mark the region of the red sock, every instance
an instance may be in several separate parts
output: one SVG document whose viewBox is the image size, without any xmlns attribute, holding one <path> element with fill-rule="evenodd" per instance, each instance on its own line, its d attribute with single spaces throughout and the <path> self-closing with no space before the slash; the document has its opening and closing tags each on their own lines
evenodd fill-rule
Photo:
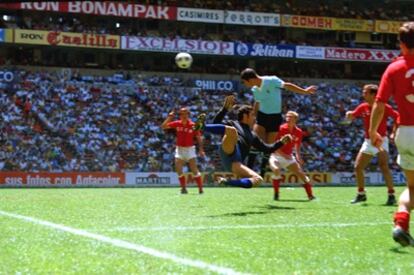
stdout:
<svg viewBox="0 0 414 275">
<path fill-rule="evenodd" d="M 358 193 L 363 194 L 361 193 L 365 193 L 365 192 L 364 188 L 358 188 Z"/>
<path fill-rule="evenodd" d="M 275 193 L 279 193 L 280 181 L 280 179 L 274 179 L 273 177 L 272 181 L 274 192 Z"/>
<path fill-rule="evenodd" d="M 396 212 L 394 215 L 394 222 L 395 226 L 397 226 L 401 227 L 404 231 L 408 232 L 409 230 L 410 213 L 406 212 Z"/>
<path fill-rule="evenodd" d="M 179 182 L 182 189 L 185 189 L 186 187 L 186 182 L 185 175 L 182 175 L 178 177 L 179 181 Z"/>
<path fill-rule="evenodd" d="M 304 184 L 303 185 L 303 186 L 306 192 L 308 197 L 313 197 L 312 190 L 312 185 L 310 183 L 306 183 Z"/>
<path fill-rule="evenodd" d="M 392 188 L 388 188 L 388 194 L 391 195 L 395 193 L 394 189 Z"/>
<path fill-rule="evenodd" d="M 200 193 L 201 192 L 203 191 L 203 185 L 201 176 L 198 176 L 194 177 L 194 179 L 196 182 Z"/>
</svg>

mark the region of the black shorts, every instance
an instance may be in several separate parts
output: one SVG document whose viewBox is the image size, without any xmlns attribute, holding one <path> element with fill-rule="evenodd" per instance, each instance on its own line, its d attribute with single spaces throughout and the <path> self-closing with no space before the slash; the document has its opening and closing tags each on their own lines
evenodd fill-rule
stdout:
<svg viewBox="0 0 414 275">
<path fill-rule="evenodd" d="M 265 128 L 266 132 L 278 132 L 279 128 L 283 121 L 282 115 L 280 113 L 278 114 L 266 114 L 259 111 L 258 110 L 257 117 L 257 124 Z"/>
</svg>

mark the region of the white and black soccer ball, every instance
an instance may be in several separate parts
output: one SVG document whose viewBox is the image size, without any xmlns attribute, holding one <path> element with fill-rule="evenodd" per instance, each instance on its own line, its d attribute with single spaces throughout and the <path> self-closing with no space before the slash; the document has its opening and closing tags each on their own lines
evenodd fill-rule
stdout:
<svg viewBox="0 0 414 275">
<path fill-rule="evenodd" d="M 179 52 L 175 57 L 175 61 L 177 66 L 182 69 L 187 69 L 191 67 L 193 60 L 192 56 L 188 53 L 184 52 Z"/>
</svg>

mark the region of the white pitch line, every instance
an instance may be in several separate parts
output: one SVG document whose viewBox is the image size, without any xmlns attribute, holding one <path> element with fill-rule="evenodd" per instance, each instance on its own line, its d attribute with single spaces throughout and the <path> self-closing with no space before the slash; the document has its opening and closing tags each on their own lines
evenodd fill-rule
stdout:
<svg viewBox="0 0 414 275">
<path fill-rule="evenodd" d="M 174 226 L 152 227 L 116 227 L 105 229 L 99 231 L 110 232 L 123 232 L 146 231 L 184 231 L 203 230 L 207 231 L 242 229 L 267 229 L 294 228 L 301 228 L 324 227 L 341 227 L 364 226 L 375 226 L 380 225 L 393 224 L 390 222 L 366 222 L 364 223 L 326 223 L 304 224 L 270 224 L 248 225 L 229 225 L 207 226 Z"/>
<path fill-rule="evenodd" d="M 146 254 L 158 258 L 169 260 L 178 264 L 184 265 L 214 272 L 221 274 L 247 274 L 238 272 L 232 269 L 211 264 L 198 260 L 196 260 L 180 257 L 170 253 L 161 251 L 140 245 L 132 243 L 119 239 L 117 239 L 93 233 L 80 229 L 78 229 L 55 223 L 13 213 L 2 211 L 0 209 L 0 215 L 17 219 L 51 228 L 87 238 L 92 239 L 118 247 Z"/>
</svg>

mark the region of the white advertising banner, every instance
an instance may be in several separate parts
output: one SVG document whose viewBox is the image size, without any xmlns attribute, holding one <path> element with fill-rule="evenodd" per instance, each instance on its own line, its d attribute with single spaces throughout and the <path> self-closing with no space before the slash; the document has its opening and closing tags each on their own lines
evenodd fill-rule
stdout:
<svg viewBox="0 0 414 275">
<path fill-rule="evenodd" d="M 145 51 L 166 52 L 185 52 L 202 54 L 223 55 L 234 55 L 234 42 L 216 41 L 193 40 L 185 39 L 171 39 L 159 37 L 137 37 L 123 36 L 121 45 L 122 49 L 131 50 Z"/>
<path fill-rule="evenodd" d="M 179 184 L 177 173 L 169 172 L 158 172 L 136 173 L 128 173 L 127 171 L 125 178 L 126 186 L 171 186 Z"/>
<path fill-rule="evenodd" d="M 323 47 L 300 46 L 297 46 L 296 49 L 296 58 L 305 59 L 312 59 L 321 60 L 325 58 L 325 48 Z"/>
<path fill-rule="evenodd" d="M 223 23 L 224 21 L 224 11 L 222 10 L 203 9 L 191 8 L 185 8 L 179 7 L 177 10 L 177 20 L 180 21 L 198 22 L 211 23 Z"/>
<path fill-rule="evenodd" d="M 352 172 L 339 172 L 337 173 L 333 173 L 332 176 L 332 184 L 347 185 L 347 184 L 351 185 L 355 185 L 356 183 L 355 174 Z M 378 172 L 368 172 L 370 173 L 365 173 L 365 183 L 366 185 L 370 185 L 385 184 L 385 182 L 382 173 Z M 394 184 L 404 184 L 406 181 L 404 174 L 401 172 L 394 173 L 396 172 L 392 173 L 393 179 Z"/>
<path fill-rule="evenodd" d="M 249 12 L 235 11 L 224 11 L 224 23 L 227 24 L 251 25 L 254 26 L 281 26 L 280 19 L 280 14 L 266 13 Z"/>
</svg>

